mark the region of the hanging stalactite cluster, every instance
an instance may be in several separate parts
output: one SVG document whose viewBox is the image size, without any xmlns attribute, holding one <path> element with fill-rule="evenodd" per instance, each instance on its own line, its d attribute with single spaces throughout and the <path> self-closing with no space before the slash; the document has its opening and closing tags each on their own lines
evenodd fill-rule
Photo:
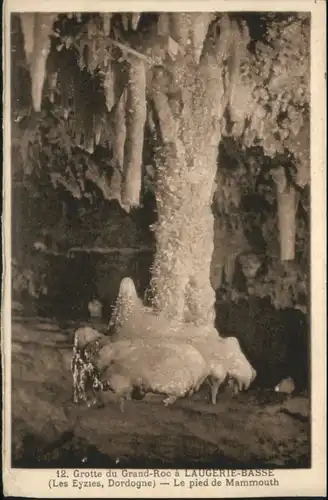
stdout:
<svg viewBox="0 0 328 500">
<path fill-rule="evenodd" d="M 143 133 L 146 117 L 146 73 L 145 64 L 147 59 L 133 50 L 112 38 L 111 14 L 92 16 L 85 22 L 78 13 L 55 22 L 56 15 L 20 14 L 26 54 L 32 82 L 32 99 L 34 110 L 40 112 L 46 75 L 46 62 L 48 66 L 48 95 L 51 102 L 56 103 L 56 98 L 64 110 L 64 116 L 74 144 L 92 155 L 96 147 L 107 142 L 113 155 L 112 171 L 101 174 L 93 161 L 88 167 L 85 178 L 97 184 L 106 199 L 117 199 L 126 211 L 140 205 L 141 171 L 143 142 Z M 121 17 L 123 27 L 136 29 L 140 15 L 134 14 L 130 17 L 126 14 Z M 66 27 L 72 27 L 72 17 L 78 26 L 73 37 Z M 53 172 L 52 179 L 60 182 L 61 172 Z M 78 197 L 79 190 L 72 189 L 73 196 Z M 70 184 L 65 181 L 62 184 L 69 188 Z M 54 51 L 49 55 L 52 42 Z"/>
<path fill-rule="evenodd" d="M 251 295 L 263 298 L 269 298 L 276 308 L 295 307 L 307 312 L 307 292 L 309 275 L 307 271 L 309 259 L 309 188 L 294 191 L 294 198 L 289 196 L 293 203 L 288 212 L 281 213 L 276 191 L 280 185 L 284 196 L 288 159 L 282 155 L 272 159 L 266 158 L 261 147 L 243 151 L 236 143 L 227 138 L 222 141 L 220 150 L 218 175 L 222 182 L 218 182 L 213 201 L 213 207 L 218 216 L 215 223 L 215 245 L 212 268 L 214 287 L 220 290 L 220 295 L 230 301 L 238 301 Z M 293 261 L 281 261 L 281 246 L 284 240 L 279 242 L 277 235 L 285 230 L 278 224 L 290 224 L 289 217 L 296 217 L 295 232 L 295 256 Z M 227 185 L 234 185 L 238 190 L 238 197 L 229 198 Z"/>
<path fill-rule="evenodd" d="M 302 14 L 297 15 L 293 14 L 282 19 L 273 19 L 267 28 L 265 38 L 255 43 L 252 54 L 244 49 L 242 44 L 235 44 L 237 48 L 232 59 L 234 66 L 238 68 L 232 72 L 234 76 L 231 86 L 229 108 L 230 120 L 232 124 L 231 131 L 226 128 L 225 133 L 240 139 L 244 147 L 261 146 L 265 155 L 271 158 L 281 155 L 289 156 L 290 164 L 279 170 L 279 177 L 273 171 L 273 178 L 276 184 L 276 191 L 281 249 L 281 260 L 294 260 L 296 240 L 296 189 L 303 189 L 308 184 L 310 168 L 309 147 L 309 27 L 307 16 Z"/>
</svg>

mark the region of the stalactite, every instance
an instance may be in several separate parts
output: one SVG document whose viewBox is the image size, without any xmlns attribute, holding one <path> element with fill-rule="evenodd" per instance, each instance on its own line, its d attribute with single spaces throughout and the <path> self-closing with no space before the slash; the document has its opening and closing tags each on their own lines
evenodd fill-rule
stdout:
<svg viewBox="0 0 328 500">
<path fill-rule="evenodd" d="M 246 119 L 251 117 L 251 121 L 252 127 L 263 128 L 263 117 L 260 116 L 260 108 L 256 107 L 256 103 L 252 96 L 253 86 L 253 81 L 243 76 L 242 69 L 243 65 L 247 64 L 249 59 L 249 54 L 247 47 L 250 40 L 249 32 L 247 27 L 239 28 L 236 22 L 232 22 L 231 27 L 232 35 L 231 40 L 230 57 L 228 60 L 228 73 L 227 77 L 228 87 L 229 109 L 231 121 L 234 123 L 231 134 L 235 137 L 240 137 L 244 129 Z M 258 122 L 256 126 L 256 119 Z"/>
<path fill-rule="evenodd" d="M 180 46 L 183 51 L 187 48 L 190 34 L 191 36 L 192 21 L 190 13 L 170 13 L 171 29 L 171 36 L 178 42 Z"/>
<path fill-rule="evenodd" d="M 105 36 L 109 36 L 111 31 L 111 25 L 112 13 L 104 13 L 102 14 L 103 24 L 103 31 Z"/>
<path fill-rule="evenodd" d="M 55 14 L 43 14 L 39 13 L 31 14 L 30 13 L 26 14 L 25 13 L 20 15 L 22 20 L 22 31 L 23 29 L 26 56 L 29 66 L 32 84 L 32 100 L 35 111 L 39 112 L 41 109 L 42 96 L 43 88 L 46 76 L 46 63 L 50 48 L 50 36 L 54 20 L 58 16 Z"/>
<path fill-rule="evenodd" d="M 107 67 L 104 82 L 104 90 L 106 102 L 106 106 L 109 113 L 111 111 L 116 101 L 115 96 L 115 73 L 111 64 L 110 61 Z"/>
<path fill-rule="evenodd" d="M 94 117 L 93 112 L 91 115 L 85 116 L 85 119 L 83 120 L 84 126 L 84 136 L 83 147 L 89 154 L 93 154 L 94 150 Z M 88 110 L 85 110 L 85 115 L 87 111 Z"/>
<path fill-rule="evenodd" d="M 165 35 L 169 34 L 169 13 L 163 12 L 164 13 L 160 13 L 158 18 L 157 25 L 157 31 L 158 35 Z"/>
<path fill-rule="evenodd" d="M 284 261 L 294 260 L 295 256 L 296 224 L 296 189 L 288 183 L 284 169 L 281 167 L 272 172 L 272 177 L 276 184 L 277 193 L 278 222 L 280 238 L 280 250 L 281 260 Z"/>
<path fill-rule="evenodd" d="M 146 102 L 146 72 L 144 63 L 136 58 L 130 60 L 129 73 L 129 79 L 127 92 L 126 113 L 126 123 L 127 137 L 125 142 L 124 155 L 124 161 L 122 193 L 122 202 L 128 212 L 131 208 L 139 205 L 141 184 L 141 176 L 142 156 L 144 137 L 144 128 L 146 120 L 147 109 Z"/>
<path fill-rule="evenodd" d="M 280 237 L 281 256 L 281 260 L 294 260 L 295 256 L 296 225 L 296 191 L 293 186 L 289 186 L 284 192 L 277 191 L 278 216 Z"/>
<path fill-rule="evenodd" d="M 129 27 L 129 14 L 125 13 L 122 13 L 121 16 L 123 27 L 125 31 L 128 31 Z"/>
<path fill-rule="evenodd" d="M 34 44 L 34 33 L 35 27 L 36 17 L 34 13 L 20 13 L 21 26 L 24 38 L 24 47 L 27 62 L 30 66 L 32 59 Z"/>
<path fill-rule="evenodd" d="M 112 166 L 113 170 L 110 180 L 110 192 L 109 199 L 116 199 L 122 206 L 121 195 L 121 190 L 123 178 L 124 152 L 124 148 L 126 137 L 126 125 L 125 118 L 126 110 L 125 112 L 126 104 L 126 91 L 123 92 L 115 108 L 112 120 L 108 128 L 110 131 L 110 137 L 108 137 L 109 145 L 112 150 L 113 156 Z"/>
<path fill-rule="evenodd" d="M 94 141 L 97 146 L 98 144 L 99 146 L 102 135 L 104 124 L 104 122 L 103 117 L 98 114 L 97 113 L 94 117 Z"/>
<path fill-rule="evenodd" d="M 195 60 L 198 65 L 202 52 L 203 46 L 208 30 L 210 24 L 213 18 L 213 14 L 209 12 L 207 13 L 197 13 L 192 16 L 193 22 L 192 37 L 194 52 Z"/>
<path fill-rule="evenodd" d="M 140 13 L 132 13 L 131 16 L 131 25 L 133 30 L 136 31 L 138 27 L 138 25 L 141 15 Z"/>
<path fill-rule="evenodd" d="M 113 151 L 113 158 L 116 165 L 123 171 L 124 157 L 124 146 L 126 138 L 126 121 L 125 117 L 126 111 L 126 101 L 127 97 L 126 95 L 126 91 L 124 91 L 121 96 L 115 110 L 113 122 L 114 133 L 113 144 L 112 143 Z"/>
</svg>

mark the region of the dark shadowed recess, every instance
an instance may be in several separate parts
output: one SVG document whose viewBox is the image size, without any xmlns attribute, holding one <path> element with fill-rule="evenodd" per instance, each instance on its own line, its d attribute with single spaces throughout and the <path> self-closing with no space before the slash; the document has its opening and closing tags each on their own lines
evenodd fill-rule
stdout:
<svg viewBox="0 0 328 500">
<path fill-rule="evenodd" d="M 256 368 L 258 374 L 257 385 L 264 387 L 272 387 L 285 377 L 292 376 L 299 390 L 310 390 L 310 320 L 301 312 L 290 308 L 277 311 L 268 301 L 254 298 L 237 304 L 218 301 L 216 305 L 216 326 L 223 336 L 237 336 L 247 357 Z"/>
<path fill-rule="evenodd" d="M 51 446 L 44 449 L 42 454 L 37 457 L 35 455 L 36 444 L 35 443 L 35 436 L 26 436 L 24 440 L 24 455 L 13 463 L 13 467 L 22 468 L 77 468 L 81 469 L 100 468 L 108 468 L 115 469 L 130 468 L 128 469 L 141 468 L 206 469 L 250 469 L 263 468 L 263 459 L 255 459 L 245 464 L 242 459 L 236 460 L 217 453 L 207 461 L 201 457 L 197 460 L 193 460 L 187 459 L 182 455 L 172 461 L 166 461 L 153 457 L 151 451 L 145 456 L 135 456 L 132 458 L 121 458 L 119 464 L 108 456 L 99 452 L 96 447 L 91 446 L 87 444 L 81 439 L 75 438 L 73 434 L 68 433 L 63 438 L 62 442 L 54 443 Z M 266 463 L 264 469 L 292 469 L 307 468 L 311 467 L 310 461 L 310 457 L 305 457 L 302 461 L 291 459 L 282 466 Z M 88 458 L 87 462 L 83 462 L 86 455 Z M 39 443 L 41 449 L 43 448 L 42 443 Z"/>
</svg>

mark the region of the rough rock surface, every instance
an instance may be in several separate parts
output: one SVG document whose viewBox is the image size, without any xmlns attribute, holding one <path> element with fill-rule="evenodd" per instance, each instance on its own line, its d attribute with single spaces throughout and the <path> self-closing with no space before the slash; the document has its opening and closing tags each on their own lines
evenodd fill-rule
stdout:
<svg viewBox="0 0 328 500">
<path fill-rule="evenodd" d="M 74 405 L 72 401 L 72 378 L 70 368 L 74 332 L 77 327 L 76 323 L 66 330 L 60 330 L 57 325 L 34 320 L 27 323 L 14 323 L 12 333 L 12 452 L 13 466 L 32 467 L 152 467 L 251 467 L 310 467 L 310 439 L 309 400 L 306 395 L 289 398 L 271 391 L 260 391 L 250 390 L 235 397 L 223 392 L 219 392 L 217 405 L 210 405 L 207 386 L 190 398 L 180 400 L 168 408 L 163 405 L 161 396 L 152 396 L 126 402 L 123 414 L 117 404 L 110 403 L 111 394 L 107 393 L 109 403 L 102 409 L 89 409 L 82 405 Z"/>
<path fill-rule="evenodd" d="M 87 380 L 95 370 L 100 374 L 106 369 L 106 379 L 102 376 L 100 380 L 117 393 L 129 397 L 133 387 L 138 387 L 145 392 L 153 392 L 180 397 L 185 394 L 197 391 L 206 378 L 211 384 L 211 401 L 215 404 L 219 388 L 228 376 L 231 380 L 235 393 L 248 389 L 256 376 L 256 372 L 247 359 L 242 351 L 238 341 L 235 337 L 220 338 L 217 333 L 216 338 L 200 337 L 201 329 L 196 328 L 197 335 L 188 339 L 185 331 L 182 336 L 178 331 L 176 338 L 170 337 L 163 340 L 156 335 L 146 334 L 141 331 L 138 339 L 133 332 L 132 337 L 113 341 L 109 336 L 105 336 L 91 328 L 80 328 L 75 332 L 74 349 L 79 349 L 86 362 L 80 365 L 84 373 L 88 372 Z M 74 375 L 75 387 L 77 387 L 76 380 L 83 376 L 81 372 Z M 86 392 L 82 387 L 81 395 L 84 400 Z M 115 367 L 110 367 L 110 363 L 115 363 Z M 97 387 L 100 382 L 96 381 Z"/>
</svg>

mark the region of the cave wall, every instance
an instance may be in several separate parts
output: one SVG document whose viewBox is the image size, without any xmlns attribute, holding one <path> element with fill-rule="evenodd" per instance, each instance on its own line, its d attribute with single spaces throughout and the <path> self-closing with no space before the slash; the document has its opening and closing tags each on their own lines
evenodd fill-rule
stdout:
<svg viewBox="0 0 328 500">
<path fill-rule="evenodd" d="M 149 282 L 155 246 L 154 235 L 150 226 L 156 219 L 156 207 L 152 193 L 144 194 L 143 206 L 127 215 L 116 201 L 109 202 L 99 197 L 93 203 L 88 200 L 76 200 L 67 193 L 55 191 L 52 187 L 46 185 L 36 191 L 23 184 L 13 183 L 12 245 L 15 268 L 13 279 L 27 268 L 35 282 L 34 293 L 29 293 L 28 286 L 25 295 L 42 296 L 44 305 L 47 301 L 52 305 L 53 314 L 63 314 L 65 309 L 68 315 L 83 314 L 90 299 L 95 296 L 103 302 L 107 316 L 116 297 L 120 281 L 125 276 L 132 276 L 139 293 L 144 297 Z M 293 307 L 293 282 L 298 280 L 300 271 L 309 276 L 308 248 L 298 248 L 298 253 L 302 254 L 303 263 L 279 263 L 279 243 L 268 245 L 261 232 L 261 221 L 245 228 L 240 224 L 235 228 L 221 222 L 227 222 L 216 210 L 213 202 L 214 220 L 214 250 L 211 268 L 211 282 L 220 299 L 237 303 L 251 297 L 270 298 L 273 305 L 277 306 L 271 295 L 277 294 L 281 302 L 280 308 Z M 305 306 L 309 304 L 308 287 L 302 290 L 298 283 L 298 301 L 301 294 Z M 13 288 L 14 299 L 18 299 L 24 284 L 20 283 Z M 261 212 L 261 206 L 255 204 L 252 212 Z M 45 293 L 37 292 L 44 285 Z M 252 213 L 248 213 L 248 221 L 252 219 Z M 277 234 L 272 226 L 270 234 Z M 60 302 L 65 302 L 65 308 L 61 307 Z M 25 277 L 26 283 L 30 277 Z"/>
<path fill-rule="evenodd" d="M 144 295 L 149 282 L 154 246 L 153 236 L 148 227 L 152 221 L 152 211 L 146 201 L 144 208 L 129 216 L 120 207 L 116 202 L 101 202 L 96 206 L 70 199 L 55 197 L 52 191 L 44 192 L 42 197 L 31 195 L 31 190 L 20 185 L 13 187 L 12 245 L 13 269 L 13 300 L 19 301 L 34 314 L 72 318 L 85 318 L 88 313 L 87 302 L 96 297 L 104 304 L 104 317 L 109 317 L 111 309 L 116 299 L 119 285 L 123 277 L 132 276 L 139 294 Z M 28 286 L 29 277 L 34 283 L 34 290 Z M 25 279 L 20 278 L 23 272 Z"/>
<path fill-rule="evenodd" d="M 138 210 L 131 216 L 127 216 L 117 204 L 101 203 L 95 207 L 78 208 L 75 202 L 66 203 L 64 210 L 58 199 L 30 197 L 30 191 L 19 186 L 13 189 L 13 258 L 19 269 L 30 268 L 35 274 L 35 289 L 45 287 L 46 293 L 36 293 L 33 298 L 28 290 L 14 291 L 13 298 L 23 304 L 26 313 L 60 319 L 82 321 L 88 319 L 88 302 L 96 296 L 103 303 L 103 324 L 107 323 L 117 296 L 120 282 L 126 275 L 133 278 L 139 295 L 144 297 L 149 283 L 154 252 L 154 239 L 149 227 L 154 217 L 153 199 L 144 200 L 144 207 Z M 216 311 L 216 326 L 222 336 L 234 335 L 238 338 L 244 351 L 258 372 L 257 384 L 272 388 L 284 376 L 292 376 L 300 389 L 308 388 L 309 382 L 309 318 L 303 313 L 292 308 L 277 310 L 267 298 L 247 296 L 247 285 L 239 266 L 234 266 L 234 286 L 244 291 L 243 297 L 233 302 L 225 292 L 227 281 L 225 277 L 220 281 L 217 275 L 222 263 L 222 252 L 220 248 L 222 233 L 219 229 L 219 221 L 216 215 L 215 224 L 215 250 L 212 263 L 211 280 L 217 294 Z M 229 248 L 241 247 L 252 256 L 252 247 L 245 237 L 234 235 Z M 73 248 L 84 249 L 96 247 L 110 253 L 79 251 L 67 251 Z M 225 258 L 232 254 L 232 250 L 226 253 Z"/>
</svg>

